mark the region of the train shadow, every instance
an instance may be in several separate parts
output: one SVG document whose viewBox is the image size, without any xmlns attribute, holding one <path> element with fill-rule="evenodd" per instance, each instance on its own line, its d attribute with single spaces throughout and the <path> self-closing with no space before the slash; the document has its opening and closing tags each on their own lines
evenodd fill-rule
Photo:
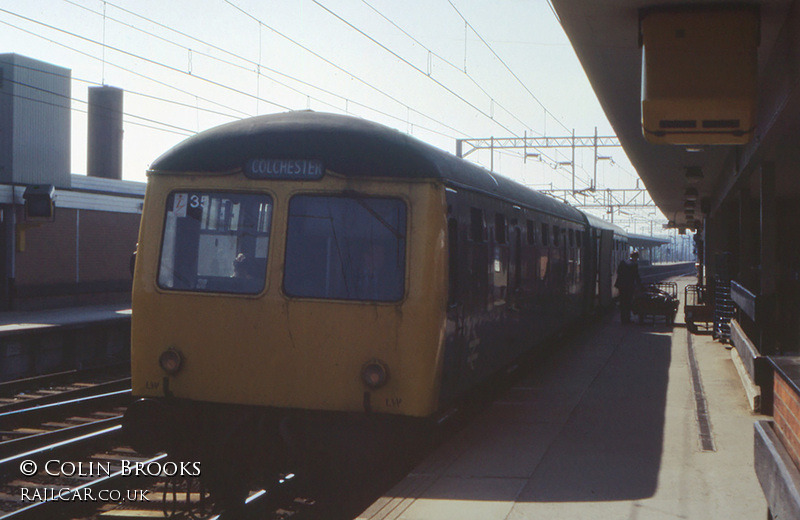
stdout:
<svg viewBox="0 0 800 520">
<path fill-rule="evenodd" d="M 608 341 L 598 349 L 606 354 L 605 364 L 595 372 L 593 379 L 583 386 L 587 379 L 569 368 L 569 356 L 558 369 L 565 370 L 567 379 L 577 376 L 577 386 L 585 389 L 538 463 L 518 501 L 604 501 L 641 499 L 652 496 L 656 491 L 663 448 L 668 375 L 671 358 L 671 327 L 659 324 L 645 327 L 611 325 L 602 330 Z M 592 345 L 579 345 L 574 354 L 576 358 L 592 359 L 598 356 L 587 353 Z M 559 403 L 552 403 L 552 407 L 559 408 Z M 557 381 L 546 381 L 547 386 Z"/>
<path fill-rule="evenodd" d="M 406 484 L 424 491 L 417 497 L 429 500 L 461 500 L 495 502 L 569 502 L 635 500 L 653 496 L 657 487 L 663 447 L 668 375 L 671 358 L 672 327 L 662 324 L 640 326 L 633 324 L 624 326 L 607 318 L 601 327 L 589 327 L 562 345 L 547 359 L 533 364 L 533 368 L 461 430 L 436 449 L 406 477 Z M 406 491 L 397 487 L 384 496 L 403 496 Z"/>
</svg>

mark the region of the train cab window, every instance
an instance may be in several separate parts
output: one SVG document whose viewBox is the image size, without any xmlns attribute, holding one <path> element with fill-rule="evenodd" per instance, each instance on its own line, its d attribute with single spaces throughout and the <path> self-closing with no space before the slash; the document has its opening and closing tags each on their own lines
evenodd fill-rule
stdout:
<svg viewBox="0 0 800 520">
<path fill-rule="evenodd" d="M 483 210 L 476 208 L 470 208 L 470 239 L 475 242 L 483 242 L 485 238 L 485 223 Z"/>
<path fill-rule="evenodd" d="M 506 244 L 508 240 L 507 239 L 507 221 L 505 216 L 501 214 L 495 214 L 495 239 L 496 243 L 501 244 Z"/>
<path fill-rule="evenodd" d="M 286 294 L 293 297 L 370 301 L 398 301 L 404 297 L 406 262 L 406 205 L 404 201 L 393 198 L 308 195 L 297 195 L 290 200 L 288 222 L 283 289 Z"/>
<path fill-rule="evenodd" d="M 526 223 L 527 227 L 527 245 L 535 245 L 536 243 L 535 229 L 535 225 L 533 221 L 527 219 Z"/>
<path fill-rule="evenodd" d="M 542 226 L 542 241 L 544 246 L 548 246 L 549 244 L 549 236 L 550 232 L 549 225 L 546 223 L 542 223 L 541 228 Z"/>
<path fill-rule="evenodd" d="M 204 191 L 179 191 L 168 194 L 157 284 L 164 289 L 187 291 L 256 294 L 264 289 L 267 258 L 269 246 L 272 205 L 272 199 L 266 194 L 223 193 Z"/>
</svg>

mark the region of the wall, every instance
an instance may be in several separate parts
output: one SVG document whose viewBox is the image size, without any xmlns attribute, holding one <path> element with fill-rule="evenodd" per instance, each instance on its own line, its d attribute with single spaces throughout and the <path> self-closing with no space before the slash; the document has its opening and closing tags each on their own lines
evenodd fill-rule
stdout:
<svg viewBox="0 0 800 520">
<path fill-rule="evenodd" d="M 79 209 L 57 208 L 55 221 L 32 225 L 23 223 L 17 226 L 17 245 L 15 258 L 14 309 L 38 308 L 129 300 L 131 277 L 129 266 L 131 255 L 135 249 L 139 225 L 140 215 L 136 214 Z M 18 208 L 18 222 L 23 222 L 21 208 Z"/>
<path fill-rule="evenodd" d="M 774 417 L 777 434 L 796 466 L 800 467 L 800 398 L 781 376 L 776 374 L 774 380 Z"/>
</svg>

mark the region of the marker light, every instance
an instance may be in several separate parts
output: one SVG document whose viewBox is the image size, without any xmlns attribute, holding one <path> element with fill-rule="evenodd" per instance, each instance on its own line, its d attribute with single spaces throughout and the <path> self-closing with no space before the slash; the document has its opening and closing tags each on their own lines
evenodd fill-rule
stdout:
<svg viewBox="0 0 800 520">
<path fill-rule="evenodd" d="M 173 348 L 169 348 L 160 355 L 159 360 L 159 364 L 166 373 L 170 375 L 174 375 L 181 369 L 183 360 L 179 351 Z"/>
<path fill-rule="evenodd" d="M 362 368 L 361 374 L 362 380 L 367 387 L 373 390 L 383 387 L 388 381 L 388 367 L 382 362 L 378 360 L 371 360 L 365 364 Z"/>
</svg>

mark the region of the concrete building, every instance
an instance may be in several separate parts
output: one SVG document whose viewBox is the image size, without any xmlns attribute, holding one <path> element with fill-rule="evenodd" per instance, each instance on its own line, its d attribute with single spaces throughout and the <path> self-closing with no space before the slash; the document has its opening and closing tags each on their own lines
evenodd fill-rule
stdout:
<svg viewBox="0 0 800 520">
<path fill-rule="evenodd" d="M 89 148 L 97 157 L 89 161 L 93 166 L 92 176 L 70 174 L 70 131 L 71 99 L 69 70 L 14 54 L 0 54 L 0 310 L 17 310 L 125 300 L 129 298 L 131 277 L 129 261 L 136 244 L 145 183 L 121 181 L 121 150 L 122 94 L 119 89 L 101 87 L 93 97 L 103 105 L 98 109 L 89 111 L 99 114 L 103 130 L 94 133 L 105 139 L 112 137 L 120 146 L 109 146 L 105 143 L 90 143 Z M 54 213 L 52 218 L 28 218 L 25 211 L 25 189 L 36 186 L 54 187 Z M 114 101 L 110 106 L 104 102 L 109 92 Z M 118 130 L 109 131 L 109 124 Z"/>
</svg>

